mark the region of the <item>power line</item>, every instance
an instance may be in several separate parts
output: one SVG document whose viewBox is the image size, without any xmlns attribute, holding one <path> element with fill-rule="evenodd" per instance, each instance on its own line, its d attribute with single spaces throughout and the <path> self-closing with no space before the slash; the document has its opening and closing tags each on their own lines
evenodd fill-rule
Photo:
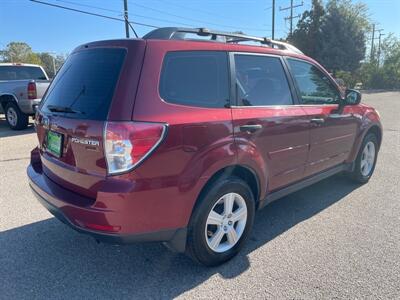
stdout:
<svg viewBox="0 0 400 300">
<path fill-rule="evenodd" d="M 55 0 L 55 1 L 68 4 L 75 5 L 83 7 L 91 8 L 104 11 L 119 13 L 117 14 L 121 15 L 122 13 L 122 11 L 105 8 L 92 5 L 87 4 L 79 3 L 74 2 L 65 0 Z"/>
<path fill-rule="evenodd" d="M 124 16 L 124 19 L 122 19 L 115 17 L 101 14 L 87 11 L 75 8 L 60 5 L 37 0 L 29 0 L 32 2 L 53 7 L 71 11 L 82 13 L 88 15 L 99 17 L 116 21 L 124 22 L 128 21 L 128 24 L 132 30 L 135 34 L 137 37 L 137 35 L 132 25 L 133 24 L 146 27 L 155 28 L 161 28 L 155 25 L 146 23 L 126 20 L 127 19 L 121 11 L 85 4 L 73 2 L 74 1 L 60 0 L 55 0 L 57 1 L 79 6 L 89 7 L 90 8 L 106 11 L 118 13 L 120 16 Z M 129 13 L 127 14 L 140 17 L 159 21 L 164 22 L 179 24 L 186 26 L 195 27 L 194 25 L 185 23 L 167 20 L 159 18 L 143 16 L 143 15 Z M 260 29 L 252 29 L 255 30 L 262 30 Z M 265 29 L 261 31 L 265 31 Z"/>
<path fill-rule="evenodd" d="M 289 10 L 290 8 L 290 15 L 289 17 L 285 17 L 285 20 L 290 20 L 290 35 L 292 35 L 293 29 L 293 19 L 295 18 L 299 18 L 300 16 L 300 14 L 296 16 L 293 16 L 293 8 L 299 7 L 304 5 L 304 2 L 301 2 L 303 3 L 297 5 L 293 5 L 293 0 L 291 0 L 291 2 L 290 6 L 284 8 L 280 8 L 280 11 Z"/>
<path fill-rule="evenodd" d="M 117 21 L 125 22 L 125 20 L 114 17 L 108 16 L 81 10 L 73 8 L 63 6 L 55 4 L 45 2 L 37 0 L 31 0 L 29 1 L 33 2 L 54 7 L 85 14 L 95 16 L 104 18 Z M 133 24 L 146 27 L 155 28 L 159 28 L 159 27 L 154 25 L 138 22 L 129 21 L 129 24 Z"/>
<path fill-rule="evenodd" d="M 128 25 L 131 29 L 135 35 L 136 38 L 140 38 L 139 37 L 137 33 L 129 21 L 127 16 L 124 13 L 125 25 Z M 129 38 L 129 30 L 126 31 L 127 38 Z"/>
<path fill-rule="evenodd" d="M 73 5 L 90 8 L 106 11 L 117 13 L 118 13 L 119 16 L 123 16 L 125 14 L 121 11 L 118 11 L 118 10 L 101 7 L 93 5 L 86 4 L 74 2 L 73 1 L 61 0 L 55 0 L 55 1 Z M 133 16 L 146 19 L 163 22 L 177 24 L 175 25 L 180 25 L 194 27 L 197 27 L 192 24 L 185 23 L 173 21 L 168 20 L 154 17 L 150 17 L 134 13 L 129 13 L 128 11 L 128 15 L 127 17 L 129 20 L 129 16 Z"/>
<path fill-rule="evenodd" d="M 202 9 L 185 6 L 185 5 L 168 2 L 168 6 L 169 5 L 181 8 L 188 10 L 192 12 L 194 11 L 212 16 L 221 17 L 221 14 L 216 13 L 212 12 Z M 227 19 L 234 20 L 232 21 L 237 21 L 238 19 L 237 17 L 233 18 L 234 17 L 226 16 L 225 14 L 224 18 Z M 159 0 L 155 0 L 162 3 L 165 3 L 165 1 Z M 242 20 L 246 22 L 248 22 L 249 21 L 242 18 L 239 18 Z"/>
<path fill-rule="evenodd" d="M 155 17 L 150 17 L 138 14 L 129 13 L 129 15 L 130 15 L 147 19 L 156 21 L 165 22 L 171 24 L 181 25 L 191 27 L 196 27 L 195 25 L 181 22 L 172 21 Z"/>
<path fill-rule="evenodd" d="M 150 7 L 140 4 L 133 2 L 129 2 L 133 5 L 156 12 L 166 15 L 172 16 L 178 18 L 194 22 L 198 22 L 201 24 L 208 24 L 216 26 L 229 28 L 234 29 L 252 30 L 255 31 L 265 31 L 265 29 L 256 28 L 242 27 L 240 28 L 236 26 L 227 25 L 219 24 L 221 23 L 207 22 L 202 21 L 204 20 L 190 18 L 167 12 L 154 8 Z"/>
<path fill-rule="evenodd" d="M 290 17 L 285 17 L 285 19 L 284 17 L 285 21 L 290 20 L 290 35 L 292 35 L 293 29 L 293 19 L 298 18 L 302 17 L 301 16 L 301 14 L 299 14 L 295 16 L 291 15 Z"/>
<path fill-rule="evenodd" d="M 110 9 L 105 8 L 97 6 L 84 4 L 70 1 L 62 0 L 54 0 L 56 1 L 65 3 L 77 6 L 92 8 L 94 9 L 118 13 L 118 16 L 123 16 L 123 15 L 122 11 L 121 11 Z M 134 16 L 147 19 L 152 20 L 180 25 L 192 27 L 196 27 L 195 25 L 186 23 L 173 21 L 165 19 L 153 17 L 150 17 L 139 14 L 133 13 L 128 13 L 129 16 Z"/>
<path fill-rule="evenodd" d="M 69 7 L 59 5 L 41 1 L 39 0 L 30 0 L 30 1 L 46 5 L 64 9 L 77 12 L 83 13 L 89 15 L 110 19 L 118 21 L 125 22 L 125 18 L 121 19 L 114 17 L 86 11 Z M 65 0 L 55 0 L 55 1 L 83 7 L 92 8 L 98 10 L 106 11 L 111 12 L 118 13 L 119 16 L 124 16 L 123 12 L 117 10 L 86 4 Z M 181 22 L 173 21 L 161 18 L 151 17 L 133 13 L 128 13 L 128 15 L 134 16 L 147 19 L 179 25 L 193 27 L 198 27 L 192 24 Z M 142 5 L 134 3 L 131 4 L 158 12 L 173 16 L 178 18 L 192 20 L 200 23 L 200 20 L 193 19 L 179 16 L 174 14 L 166 13 L 160 10 L 155 9 Z M 152 24 L 148 24 L 140 22 L 134 22 L 128 20 L 129 24 L 133 24 L 153 28 L 160 28 Z M 245 29 L 257 31 L 268 31 L 268 29 L 250 28 L 241 28 Z M 238 29 L 238 27 L 231 26 L 214 23 L 208 23 L 224 27 L 228 27 Z"/>
<path fill-rule="evenodd" d="M 154 17 L 151 17 L 139 14 L 133 13 L 129 13 L 128 11 L 128 17 L 133 16 L 142 18 L 161 22 L 178 25 L 192 27 L 196 27 L 198 26 L 192 24 L 176 21 Z M 69 4 L 76 6 L 86 7 L 98 10 L 108 11 L 111 12 L 118 13 L 119 16 L 123 16 L 123 15 L 122 11 L 115 10 L 101 7 L 97 6 L 79 3 L 71 1 L 63 0 L 54 0 L 56 1 Z"/>
</svg>

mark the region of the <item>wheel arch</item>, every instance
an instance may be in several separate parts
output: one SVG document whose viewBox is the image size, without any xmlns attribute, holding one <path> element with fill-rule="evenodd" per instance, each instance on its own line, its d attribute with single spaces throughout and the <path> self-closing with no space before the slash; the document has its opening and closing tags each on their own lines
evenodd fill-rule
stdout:
<svg viewBox="0 0 400 300">
<path fill-rule="evenodd" d="M 18 104 L 18 102 L 17 97 L 13 94 L 9 93 L 5 93 L 0 95 L 0 105 L 2 106 L 4 113 L 7 103 L 11 102 L 15 102 L 13 103 Z"/>
<path fill-rule="evenodd" d="M 366 131 L 365 135 L 366 137 L 369 133 L 373 133 L 377 138 L 378 142 L 379 149 L 380 148 L 382 140 L 382 132 L 381 128 L 377 125 L 373 125 Z"/>
<path fill-rule="evenodd" d="M 231 165 L 218 170 L 210 177 L 202 188 L 197 198 L 192 210 L 192 215 L 202 198 L 209 190 L 216 181 L 221 179 L 225 177 L 234 176 L 239 178 L 246 182 L 249 186 L 253 194 L 255 202 L 257 208 L 260 201 L 260 185 L 259 178 L 254 170 L 246 166 L 240 165 Z"/>
<path fill-rule="evenodd" d="M 366 136 L 370 133 L 371 133 L 375 134 L 378 140 L 378 151 L 380 147 L 382 142 L 382 129 L 380 125 L 380 123 L 375 123 L 371 124 L 368 124 L 371 126 L 365 127 L 363 128 L 357 138 L 355 142 L 348 158 L 345 162 L 353 164 L 355 161 L 360 150 L 363 141 Z"/>
</svg>

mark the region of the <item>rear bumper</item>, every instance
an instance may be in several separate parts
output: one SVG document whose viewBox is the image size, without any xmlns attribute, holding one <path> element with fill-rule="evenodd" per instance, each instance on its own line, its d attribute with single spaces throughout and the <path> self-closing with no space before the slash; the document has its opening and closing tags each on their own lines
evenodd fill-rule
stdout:
<svg viewBox="0 0 400 300">
<path fill-rule="evenodd" d="M 61 209 L 57 207 L 49 202 L 37 192 L 31 182 L 30 184 L 33 193 L 41 204 L 54 216 L 62 222 L 77 231 L 81 233 L 87 234 L 100 241 L 113 244 L 127 244 L 136 242 L 157 241 L 168 241 L 172 240 L 174 236 L 180 229 L 176 229 L 140 234 L 125 235 L 117 234 L 109 234 L 85 229 L 74 224 L 65 216 Z"/>
<path fill-rule="evenodd" d="M 108 220 L 115 220 L 120 212 L 111 211 L 108 209 L 100 209 L 89 206 L 80 206 L 73 203 L 88 203 L 92 201 L 91 199 L 85 199 L 80 195 L 68 190 L 53 182 L 39 169 L 31 164 L 27 169 L 28 180 L 33 193 L 42 205 L 52 214 L 58 219 L 80 233 L 88 234 L 96 239 L 107 243 L 118 244 L 127 244 L 137 242 L 150 242 L 155 241 L 168 243 L 170 247 L 179 252 L 185 251 L 186 237 L 186 228 L 177 228 L 145 232 L 122 232 L 108 232 L 93 230 L 85 227 L 86 222 L 102 225 L 111 225 Z M 125 224 L 118 224 L 123 228 Z"/>
</svg>

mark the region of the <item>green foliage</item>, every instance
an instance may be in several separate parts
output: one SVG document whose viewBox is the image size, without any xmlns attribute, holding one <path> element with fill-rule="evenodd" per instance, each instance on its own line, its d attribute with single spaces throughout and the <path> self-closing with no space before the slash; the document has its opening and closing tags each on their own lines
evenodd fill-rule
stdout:
<svg viewBox="0 0 400 300">
<path fill-rule="evenodd" d="M 32 64 L 36 64 L 41 65 L 41 60 L 38 54 L 32 52 L 28 54 L 26 60 L 24 62 Z"/>
<path fill-rule="evenodd" d="M 346 87 L 349 88 L 354 88 L 359 81 L 359 74 L 357 73 L 353 73 L 346 71 L 336 71 L 335 77 L 343 80 Z"/>
<path fill-rule="evenodd" d="M 307 55 L 311 57 L 317 57 L 317 44 L 319 43 L 320 35 L 320 30 L 324 15 L 325 15 L 325 11 L 320 1 L 321 0 L 312 0 L 312 6 L 311 10 L 305 11 L 297 24 L 297 28 L 294 30 L 293 34 L 288 36 L 288 40 L 300 49 Z"/>
<path fill-rule="evenodd" d="M 366 88 L 379 89 L 400 89 L 400 40 L 396 38 L 391 34 L 383 40 L 381 50 L 380 57 L 374 57 L 372 61 L 364 63 L 360 70 L 362 82 Z"/>
<path fill-rule="evenodd" d="M 43 66 L 43 67 L 50 78 L 54 77 L 54 69 L 58 70 L 65 61 L 65 57 L 61 55 L 57 55 L 53 60 L 53 56 L 49 53 L 45 52 L 41 53 L 36 53 L 32 51 L 31 47 L 27 44 L 23 42 L 10 42 L 4 50 L 0 50 L 0 62 L 7 62 L 24 63 L 37 64 Z"/>
<path fill-rule="evenodd" d="M 54 69 L 58 70 L 64 62 L 65 61 L 65 57 L 61 55 L 57 55 L 56 57 L 46 52 L 42 52 L 44 53 L 38 53 L 39 56 L 42 63 L 41 63 L 49 77 L 52 78 L 54 77 Z"/>
<path fill-rule="evenodd" d="M 400 40 L 391 35 L 382 41 L 380 52 L 377 45 L 372 58 L 366 61 L 366 33 L 371 31 L 368 16 L 368 10 L 365 4 L 359 3 L 349 0 L 328 0 L 324 6 L 322 0 L 313 0 L 311 9 L 303 13 L 292 35 L 288 36 L 288 40 L 309 56 L 313 57 L 323 65 L 338 78 L 342 79 L 349 88 L 353 87 L 362 82 L 363 88 L 384 89 L 400 89 Z"/>
<path fill-rule="evenodd" d="M 360 67 L 360 61 L 365 58 L 366 45 L 366 40 L 365 36 L 368 29 L 367 8 L 363 3 L 354 4 L 349 0 L 330 0 L 327 4 L 326 10 L 320 30 L 320 35 L 318 41 L 316 59 L 320 62 L 327 68 L 333 72 L 335 72 L 339 70 L 353 72 Z"/>
<path fill-rule="evenodd" d="M 311 10 L 304 12 L 292 36 L 287 37 L 289 40 L 306 54 L 316 59 L 320 62 L 332 72 L 340 70 L 354 72 L 360 65 L 360 61 L 365 57 L 365 34 L 369 27 L 367 15 L 367 7 L 363 4 L 354 4 L 349 0 L 332 0 L 328 1 L 324 9 L 320 0 L 313 0 Z"/>
<path fill-rule="evenodd" d="M 5 49 L 1 50 L 0 51 L 0 56 L 2 57 L 2 61 L 5 62 L 14 62 L 18 63 L 26 62 L 30 59 L 29 55 L 33 52 L 32 51 L 31 47 L 27 44 L 23 42 L 12 42 L 7 45 Z"/>
<path fill-rule="evenodd" d="M 353 72 L 359 68 L 360 62 L 365 56 L 365 46 L 366 40 L 365 35 L 369 27 L 367 15 L 367 7 L 363 4 L 355 4 L 348 0 L 332 0 L 328 1 L 324 9 L 320 0 L 313 0 L 311 10 L 304 12 L 292 36 L 287 37 L 291 42 L 306 54 L 314 58 L 324 65 L 329 70 L 334 73 L 340 70 L 349 72 Z"/>
</svg>

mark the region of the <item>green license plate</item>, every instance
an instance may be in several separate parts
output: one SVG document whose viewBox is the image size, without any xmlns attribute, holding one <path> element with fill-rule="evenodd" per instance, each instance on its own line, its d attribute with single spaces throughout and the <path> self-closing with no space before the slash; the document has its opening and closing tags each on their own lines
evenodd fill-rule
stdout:
<svg viewBox="0 0 400 300">
<path fill-rule="evenodd" d="M 58 157 L 61 157 L 62 143 L 62 135 L 58 133 L 52 131 L 48 131 L 47 134 L 47 151 L 54 155 Z"/>
</svg>

